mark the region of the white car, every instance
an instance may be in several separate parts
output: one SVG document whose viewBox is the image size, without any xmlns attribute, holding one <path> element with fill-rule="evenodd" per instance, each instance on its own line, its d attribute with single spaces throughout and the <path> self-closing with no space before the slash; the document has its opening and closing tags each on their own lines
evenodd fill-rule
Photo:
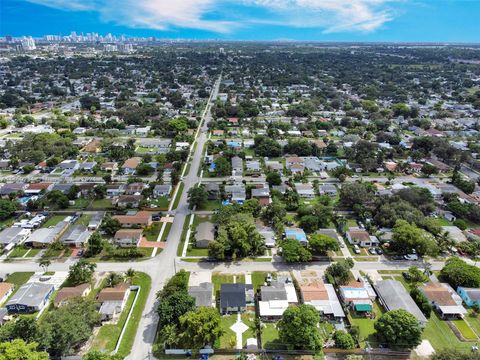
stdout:
<svg viewBox="0 0 480 360">
<path fill-rule="evenodd" d="M 404 258 L 405 260 L 414 261 L 418 260 L 418 255 L 416 254 L 408 254 L 404 256 Z"/>
</svg>

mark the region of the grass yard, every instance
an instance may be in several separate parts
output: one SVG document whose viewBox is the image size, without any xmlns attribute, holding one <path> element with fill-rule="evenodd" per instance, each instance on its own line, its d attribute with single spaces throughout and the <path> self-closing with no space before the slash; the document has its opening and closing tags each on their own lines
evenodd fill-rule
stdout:
<svg viewBox="0 0 480 360">
<path fill-rule="evenodd" d="M 269 273 L 270 272 L 258 271 L 253 271 L 251 275 L 253 288 L 255 293 L 260 287 L 264 285 L 265 281 L 266 278 Z M 272 277 L 276 279 L 276 273 L 271 273 Z"/>
<path fill-rule="evenodd" d="M 74 205 L 69 206 L 70 209 L 83 209 L 88 207 L 91 201 L 91 200 L 82 197 L 75 200 Z"/>
<path fill-rule="evenodd" d="M 480 334 L 480 320 L 479 316 L 475 316 L 471 310 L 470 309 L 468 313 L 465 317 L 464 320 L 469 323 L 470 326 L 475 330 L 477 334 Z"/>
<path fill-rule="evenodd" d="M 476 340 L 479 338 L 478 337 L 466 321 L 462 319 L 460 320 L 455 320 L 451 321 L 453 324 L 459 331 L 466 340 Z"/>
<path fill-rule="evenodd" d="M 189 248 L 191 249 L 187 249 L 187 256 L 198 256 L 207 257 L 208 255 L 208 249 L 200 248 Z"/>
<path fill-rule="evenodd" d="M 165 226 L 165 228 L 161 238 L 161 241 L 166 241 L 168 237 L 170 230 L 172 226 L 172 223 L 166 223 Z"/>
<path fill-rule="evenodd" d="M 376 315 L 375 319 L 372 319 L 367 318 L 362 316 L 356 316 L 351 313 L 348 314 L 348 320 L 352 326 L 357 326 L 359 330 L 359 341 L 361 347 L 365 347 L 367 341 L 374 343 L 376 341 L 374 337 L 375 330 L 374 327 L 375 320 L 379 318 L 384 312 L 380 305 L 376 301 L 374 304 L 373 310 Z"/>
<path fill-rule="evenodd" d="M 178 187 L 178 191 L 173 203 L 172 210 L 176 209 L 177 208 L 181 198 L 184 187 L 184 183 L 182 182 L 181 182 L 177 185 Z"/>
<path fill-rule="evenodd" d="M 215 342 L 215 347 L 221 349 L 234 349 L 236 345 L 236 336 L 234 332 L 230 328 L 237 320 L 237 314 L 232 314 L 230 315 L 226 315 L 222 316 L 221 327 L 223 331 L 223 335 Z"/>
<path fill-rule="evenodd" d="M 57 225 L 60 222 L 65 219 L 65 216 L 63 215 L 55 215 L 51 217 L 42 225 L 42 228 L 46 228 Z"/>
<path fill-rule="evenodd" d="M 146 301 L 151 285 L 151 279 L 146 273 L 138 273 L 136 278 L 134 278 L 133 283 L 135 285 L 139 285 L 141 289 L 130 319 L 127 325 L 124 336 L 121 343 L 117 354 L 123 358 L 129 354 L 131 350 L 138 326 Z M 117 323 L 118 324 L 107 324 L 102 326 L 92 344 L 91 350 L 94 350 L 110 352 L 114 350 L 123 327 L 127 319 L 128 313 L 131 308 L 137 292 L 133 290 L 128 299 L 125 307 Z"/>
<path fill-rule="evenodd" d="M 220 288 L 221 284 L 226 283 L 233 283 L 234 281 L 233 282 L 234 275 L 230 274 L 224 274 L 216 272 L 212 274 L 212 283 L 214 287 L 214 293 L 215 293 L 220 290 Z"/>
<path fill-rule="evenodd" d="M 439 318 L 436 312 L 433 311 L 427 325 L 424 330 L 422 338 L 430 341 L 431 344 L 435 350 L 439 350 L 449 348 L 454 348 L 458 350 L 466 350 L 470 351 L 472 343 L 466 342 L 461 342 L 452 331 L 449 327 L 447 323 Z"/>
<path fill-rule="evenodd" d="M 11 252 L 8 257 L 11 258 L 20 258 L 24 256 L 30 249 L 31 248 L 28 248 L 23 245 L 18 245 L 20 246 L 16 246 Z"/>
<path fill-rule="evenodd" d="M 154 223 L 146 228 L 145 229 L 143 233 L 143 234 L 147 240 L 148 241 L 156 241 L 158 237 L 162 224 L 157 222 Z"/>
<path fill-rule="evenodd" d="M 167 210 L 169 205 L 169 198 L 165 196 L 154 199 L 154 200 L 151 201 L 151 204 L 153 204 L 157 205 L 158 208 L 162 210 Z"/>
<path fill-rule="evenodd" d="M 27 282 L 34 273 L 35 272 L 16 272 L 9 274 L 7 277 L 6 282 L 14 284 L 17 287 L 19 287 Z"/>
<path fill-rule="evenodd" d="M 177 256 L 181 256 L 183 251 L 184 243 L 185 245 L 186 235 L 188 230 L 190 219 L 192 215 L 188 215 L 185 219 L 185 221 L 183 225 L 183 228 L 179 244 L 177 248 Z"/>
<path fill-rule="evenodd" d="M 220 200 L 208 200 L 205 204 L 197 209 L 197 210 L 206 211 L 213 211 L 221 207 L 221 203 Z"/>
<path fill-rule="evenodd" d="M 246 312 L 248 313 L 242 313 L 241 315 L 241 319 L 243 323 L 247 325 L 250 328 L 242 334 L 242 341 L 244 348 L 246 345 L 247 339 L 250 338 L 255 338 L 256 340 L 256 335 L 254 329 L 255 313 L 251 312 Z"/>
<path fill-rule="evenodd" d="M 91 215 L 87 214 L 83 214 L 76 222 L 75 224 L 78 225 L 88 226 L 89 222 L 91 218 Z"/>
<path fill-rule="evenodd" d="M 262 345 L 264 349 L 281 349 L 282 347 L 280 343 L 278 331 L 276 327 L 276 323 L 262 323 L 261 328 L 261 337 Z"/>
<path fill-rule="evenodd" d="M 376 271 L 380 274 L 393 274 L 402 275 L 400 274 L 404 271 L 402 270 L 378 270 Z"/>
<path fill-rule="evenodd" d="M 91 208 L 100 210 L 113 208 L 112 204 L 110 199 L 95 199 L 97 200 L 93 200 L 93 201 L 90 205 Z"/>
</svg>

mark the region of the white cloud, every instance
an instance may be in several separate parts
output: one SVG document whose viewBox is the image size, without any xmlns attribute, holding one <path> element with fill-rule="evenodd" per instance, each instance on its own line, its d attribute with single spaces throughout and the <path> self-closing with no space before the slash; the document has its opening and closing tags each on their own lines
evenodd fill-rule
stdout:
<svg viewBox="0 0 480 360">
<path fill-rule="evenodd" d="M 222 33 L 226 33 L 242 26 L 249 26 L 260 23 L 305 28 L 319 28 L 326 32 L 351 32 L 355 31 L 366 32 L 374 31 L 393 18 L 393 13 L 388 3 L 406 0 L 25 0 L 35 3 L 59 9 L 75 11 L 97 11 L 103 20 L 126 26 L 162 30 L 174 28 L 190 28 Z M 230 7 L 234 9 L 249 8 L 248 14 L 256 13 L 250 10 L 258 9 L 267 16 L 250 15 L 246 17 L 234 11 L 230 11 Z M 216 12 L 217 18 L 211 18 Z"/>
</svg>

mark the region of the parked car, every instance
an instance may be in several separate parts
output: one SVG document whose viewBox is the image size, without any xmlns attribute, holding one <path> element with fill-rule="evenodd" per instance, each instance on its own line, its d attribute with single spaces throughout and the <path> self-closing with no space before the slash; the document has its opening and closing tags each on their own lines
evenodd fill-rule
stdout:
<svg viewBox="0 0 480 360">
<path fill-rule="evenodd" d="M 383 250 L 379 247 L 376 248 L 376 252 L 378 255 L 382 255 L 383 254 Z"/>
<path fill-rule="evenodd" d="M 404 259 L 410 261 L 414 261 L 418 260 L 418 255 L 416 254 L 408 254 L 404 256 Z"/>
<path fill-rule="evenodd" d="M 403 260 L 404 258 L 404 256 L 400 255 L 394 255 L 390 258 L 393 260 Z"/>
<path fill-rule="evenodd" d="M 360 247 L 359 249 L 358 245 L 354 244 L 356 245 L 353 245 L 353 250 L 355 253 L 356 254 L 360 254 L 361 252 Z"/>
<path fill-rule="evenodd" d="M 370 247 L 372 248 L 368 248 L 370 249 L 368 250 L 370 254 L 375 255 L 377 254 L 377 252 L 375 248 L 374 247 Z"/>
</svg>

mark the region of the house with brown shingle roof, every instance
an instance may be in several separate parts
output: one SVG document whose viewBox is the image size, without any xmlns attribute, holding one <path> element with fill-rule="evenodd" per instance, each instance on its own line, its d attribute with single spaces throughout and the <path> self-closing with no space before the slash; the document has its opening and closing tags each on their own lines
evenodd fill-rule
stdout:
<svg viewBox="0 0 480 360">
<path fill-rule="evenodd" d="M 434 309 L 440 315 L 443 320 L 463 318 L 467 311 L 462 305 L 462 298 L 446 283 L 442 283 L 435 281 L 431 281 L 419 287 L 419 289 L 425 296 Z"/>
<path fill-rule="evenodd" d="M 54 300 L 54 305 L 57 307 L 64 305 L 71 299 L 77 297 L 83 297 L 87 296 L 90 292 L 91 288 L 90 284 L 86 283 L 85 284 L 81 284 L 74 287 L 65 287 L 60 289 L 57 294 Z"/>
<path fill-rule="evenodd" d="M 146 211 L 139 211 L 134 214 L 120 215 L 113 216 L 113 219 L 117 219 L 122 225 L 123 227 L 142 226 L 147 226 L 151 225 L 152 221 L 152 217 L 150 212 Z"/>
<path fill-rule="evenodd" d="M 141 163 L 142 159 L 139 157 L 134 157 L 126 160 L 122 166 L 122 168 L 125 174 L 127 175 L 131 175 L 135 173 L 137 166 Z"/>
<path fill-rule="evenodd" d="M 143 229 L 120 229 L 115 233 L 114 238 L 114 243 L 119 246 L 124 247 L 130 247 L 134 246 L 134 247 L 138 246 L 138 245 L 141 240 L 143 232 Z"/>
<path fill-rule="evenodd" d="M 82 152 L 89 153 L 99 153 L 101 150 L 101 140 L 99 139 L 94 139 L 86 145 L 85 146 L 82 150 Z"/>
<path fill-rule="evenodd" d="M 101 290 L 97 296 L 97 300 L 101 305 L 99 312 L 101 316 L 102 321 L 107 321 L 111 320 L 118 319 L 118 316 L 123 310 L 130 294 L 130 286 L 126 283 L 122 283 L 113 288 L 105 288 Z"/>
</svg>

